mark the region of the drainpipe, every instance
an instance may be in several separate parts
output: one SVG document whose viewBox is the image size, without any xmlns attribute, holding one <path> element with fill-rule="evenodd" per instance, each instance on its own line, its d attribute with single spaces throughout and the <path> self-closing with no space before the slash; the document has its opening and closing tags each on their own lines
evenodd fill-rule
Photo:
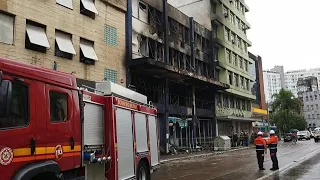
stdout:
<svg viewBox="0 0 320 180">
<path fill-rule="evenodd" d="M 128 87 L 131 83 L 131 73 L 129 67 L 132 60 L 132 0 L 127 0 L 127 8 L 125 24 L 126 28 L 125 33 L 126 31 L 126 57 L 125 61 L 126 67 L 125 65 L 126 71 L 126 86 Z"/>
</svg>

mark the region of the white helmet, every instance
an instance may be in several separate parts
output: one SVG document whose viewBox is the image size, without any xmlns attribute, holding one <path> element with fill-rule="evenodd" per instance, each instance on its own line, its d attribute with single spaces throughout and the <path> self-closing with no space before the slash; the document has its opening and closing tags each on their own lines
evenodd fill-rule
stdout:
<svg viewBox="0 0 320 180">
<path fill-rule="evenodd" d="M 275 131 L 274 130 L 270 130 L 270 135 L 275 134 Z"/>
<path fill-rule="evenodd" d="M 260 130 L 257 134 L 258 136 L 262 136 L 263 134 Z"/>
</svg>

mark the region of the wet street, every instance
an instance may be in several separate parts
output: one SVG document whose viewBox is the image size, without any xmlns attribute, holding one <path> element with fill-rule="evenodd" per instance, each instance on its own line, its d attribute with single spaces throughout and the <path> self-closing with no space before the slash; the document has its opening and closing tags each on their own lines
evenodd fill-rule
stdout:
<svg viewBox="0 0 320 180">
<path fill-rule="evenodd" d="M 254 148 L 243 150 L 207 157 L 201 157 L 182 160 L 161 165 L 161 168 L 152 174 L 152 180 L 173 180 L 177 179 L 190 180 L 209 180 L 213 179 L 230 180 L 239 180 L 268 179 L 272 180 L 281 179 L 289 180 L 296 179 L 320 179 L 320 175 L 319 171 L 320 165 L 320 143 L 315 144 L 313 140 L 307 141 L 300 141 L 295 145 L 288 143 L 279 142 L 278 149 L 278 156 L 280 171 L 273 172 L 269 170 L 271 167 L 271 162 L 269 152 L 265 157 L 265 161 L 264 165 L 266 169 L 265 171 L 259 171 L 257 163 L 255 150 Z M 311 156 L 314 156 L 310 159 L 300 164 L 302 161 Z"/>
</svg>

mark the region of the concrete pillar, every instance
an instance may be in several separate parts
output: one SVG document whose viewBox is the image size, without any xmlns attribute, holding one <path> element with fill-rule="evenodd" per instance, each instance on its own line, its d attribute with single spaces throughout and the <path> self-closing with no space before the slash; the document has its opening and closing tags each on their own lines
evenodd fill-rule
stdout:
<svg viewBox="0 0 320 180">
<path fill-rule="evenodd" d="M 197 127 L 196 106 L 195 87 L 193 84 L 192 89 L 192 122 L 193 120 L 192 126 L 193 124 L 192 133 L 192 147 L 195 148 L 196 146 L 197 140 L 196 142 L 197 134 Z"/>
</svg>

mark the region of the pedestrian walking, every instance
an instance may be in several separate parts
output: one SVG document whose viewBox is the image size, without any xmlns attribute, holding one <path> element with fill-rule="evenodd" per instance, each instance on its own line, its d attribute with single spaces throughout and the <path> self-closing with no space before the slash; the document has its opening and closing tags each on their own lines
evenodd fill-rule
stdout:
<svg viewBox="0 0 320 180">
<path fill-rule="evenodd" d="M 271 158 L 273 165 L 272 163 L 272 168 L 270 170 L 274 171 L 279 169 L 277 155 L 277 151 L 278 137 L 276 135 L 274 130 L 271 130 L 270 133 L 270 138 L 267 144 L 270 151 L 270 154 Z"/>
<path fill-rule="evenodd" d="M 262 137 L 263 133 L 262 132 L 258 132 L 257 135 L 258 135 L 256 139 L 255 138 L 254 143 L 256 147 L 257 161 L 258 159 L 259 170 L 265 170 L 264 166 L 263 168 L 264 158 L 264 153 L 266 152 L 266 148 L 267 148 L 266 142 Z"/>
</svg>

